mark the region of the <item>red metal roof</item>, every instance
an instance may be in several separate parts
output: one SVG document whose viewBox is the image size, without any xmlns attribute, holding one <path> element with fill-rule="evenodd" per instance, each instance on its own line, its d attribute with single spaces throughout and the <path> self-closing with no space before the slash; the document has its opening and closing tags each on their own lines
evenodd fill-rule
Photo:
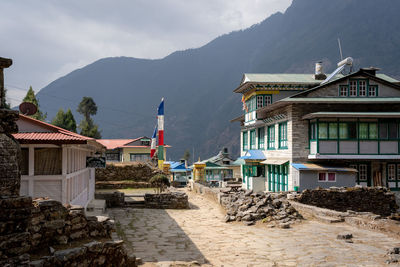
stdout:
<svg viewBox="0 0 400 267">
<path fill-rule="evenodd" d="M 95 139 L 81 135 L 47 123 L 29 117 L 24 115 L 20 114 L 19 119 L 27 121 L 33 124 L 39 125 L 49 130 L 49 132 L 20 132 L 12 135 L 18 142 L 27 144 L 34 143 L 44 143 L 51 144 L 55 143 L 60 144 L 86 144 L 88 140 L 95 140 Z"/>
<path fill-rule="evenodd" d="M 113 149 L 117 148 L 122 147 L 126 144 L 130 143 L 138 139 L 99 139 L 96 141 L 100 143 L 103 145 L 108 149 Z"/>
</svg>

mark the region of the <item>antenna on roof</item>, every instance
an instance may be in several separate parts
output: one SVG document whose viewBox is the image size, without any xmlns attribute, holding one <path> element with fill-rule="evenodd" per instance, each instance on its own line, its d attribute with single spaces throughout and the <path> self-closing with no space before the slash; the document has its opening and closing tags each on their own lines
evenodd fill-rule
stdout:
<svg viewBox="0 0 400 267">
<path fill-rule="evenodd" d="M 343 60 L 343 57 L 341 45 L 340 38 L 336 39 L 338 40 L 338 43 L 340 55 L 340 60 Z"/>
<path fill-rule="evenodd" d="M 349 57 L 345 58 L 347 59 L 342 60 L 337 64 L 338 68 L 329 75 L 321 84 L 324 84 L 328 82 L 335 76 L 339 73 L 343 71 L 346 66 L 350 66 L 350 73 L 352 70 L 353 58 Z"/>
</svg>

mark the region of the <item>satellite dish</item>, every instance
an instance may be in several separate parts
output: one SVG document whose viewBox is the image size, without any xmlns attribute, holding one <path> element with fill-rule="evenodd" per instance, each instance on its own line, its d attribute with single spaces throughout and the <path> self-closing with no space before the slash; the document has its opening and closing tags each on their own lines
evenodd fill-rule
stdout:
<svg viewBox="0 0 400 267">
<path fill-rule="evenodd" d="M 19 105 L 19 110 L 22 114 L 30 116 L 31 115 L 35 114 L 37 111 L 37 106 L 32 103 L 28 102 L 24 102 Z"/>
</svg>

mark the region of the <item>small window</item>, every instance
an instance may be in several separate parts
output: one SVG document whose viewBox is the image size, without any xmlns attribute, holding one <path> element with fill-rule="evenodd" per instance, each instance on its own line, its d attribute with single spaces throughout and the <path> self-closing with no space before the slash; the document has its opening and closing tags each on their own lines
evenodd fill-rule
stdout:
<svg viewBox="0 0 400 267">
<path fill-rule="evenodd" d="M 358 176 L 360 181 L 367 181 L 368 170 L 368 166 L 365 164 L 360 164 L 358 169 L 359 173 L 358 171 Z"/>
<path fill-rule="evenodd" d="M 279 126 L 279 148 L 283 149 L 287 149 L 288 145 L 287 130 L 287 122 L 283 123 L 280 123 Z"/>
<path fill-rule="evenodd" d="M 360 80 L 359 83 L 359 96 L 361 97 L 365 97 L 367 94 L 367 84 L 365 80 Z"/>
<path fill-rule="evenodd" d="M 380 123 L 379 126 L 379 138 L 382 139 L 388 139 L 388 124 L 386 123 Z"/>
<path fill-rule="evenodd" d="M 348 86 L 341 85 L 339 88 L 339 96 L 343 97 L 347 97 L 348 93 Z"/>
<path fill-rule="evenodd" d="M 336 173 L 319 173 L 318 180 L 320 182 L 336 182 Z"/>
<path fill-rule="evenodd" d="M 275 149 L 275 125 L 270 125 L 272 126 L 268 126 L 268 149 Z"/>
<path fill-rule="evenodd" d="M 394 164 L 388 164 L 388 180 L 396 180 L 396 167 L 395 169 L 396 165 Z"/>
<path fill-rule="evenodd" d="M 378 137 L 378 128 L 377 123 L 370 123 L 369 126 L 369 139 L 377 139 Z"/>
<path fill-rule="evenodd" d="M 398 135 L 397 129 L 398 131 L 397 124 L 395 123 L 389 123 L 388 126 L 388 135 L 389 139 L 397 139 Z"/>
<path fill-rule="evenodd" d="M 368 96 L 371 97 L 376 97 L 377 95 L 377 87 L 376 85 L 372 86 L 370 84 L 369 89 Z"/>
<path fill-rule="evenodd" d="M 368 123 L 360 123 L 359 126 L 359 138 L 362 139 L 368 139 Z"/>
<path fill-rule="evenodd" d="M 262 95 L 258 95 L 257 98 L 257 109 L 260 108 L 264 107 L 263 106 L 263 101 L 264 103 L 263 98 L 263 96 Z"/>
<path fill-rule="evenodd" d="M 338 135 L 337 130 L 338 130 L 337 125 L 339 124 L 335 123 L 329 123 L 329 139 L 337 139 Z"/>
<path fill-rule="evenodd" d="M 265 106 L 267 106 L 271 104 L 272 104 L 272 96 L 270 95 L 266 95 L 265 98 Z"/>
<path fill-rule="evenodd" d="M 350 80 L 349 92 L 349 96 L 352 97 L 356 97 L 357 95 L 357 81 L 353 80 L 351 82 Z"/>
<path fill-rule="evenodd" d="M 265 132 L 265 128 L 263 127 L 259 128 L 258 129 L 258 149 L 264 149 L 264 144 Z"/>
<path fill-rule="evenodd" d="M 321 182 L 325 181 L 326 179 L 326 173 L 319 173 L 319 179 L 317 179 Z"/>
<path fill-rule="evenodd" d="M 242 135 L 243 141 L 243 151 L 249 150 L 248 149 L 248 132 L 243 132 L 243 137 Z"/>
<path fill-rule="evenodd" d="M 312 140 L 316 140 L 316 123 L 311 123 L 310 128 L 311 129 L 310 138 Z"/>
<path fill-rule="evenodd" d="M 335 182 L 336 180 L 336 173 L 328 173 L 328 181 L 331 182 Z"/>
<path fill-rule="evenodd" d="M 327 131 L 328 124 L 326 123 L 319 123 L 318 128 L 318 135 L 319 139 L 327 139 L 328 137 L 328 129 Z"/>
</svg>

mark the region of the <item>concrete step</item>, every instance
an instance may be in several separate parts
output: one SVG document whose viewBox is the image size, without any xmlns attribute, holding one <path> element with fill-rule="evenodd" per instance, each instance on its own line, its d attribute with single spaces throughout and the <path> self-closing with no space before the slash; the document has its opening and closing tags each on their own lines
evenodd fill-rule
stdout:
<svg viewBox="0 0 400 267">
<path fill-rule="evenodd" d="M 328 223 L 339 223 L 344 221 L 344 219 L 342 218 L 326 216 L 319 215 L 315 215 L 315 219 L 316 219 L 321 222 Z"/>
<path fill-rule="evenodd" d="M 129 201 L 125 201 L 125 205 L 130 207 L 133 208 L 145 208 L 145 201 L 143 200 L 131 200 Z"/>
<path fill-rule="evenodd" d="M 87 206 L 86 211 L 92 212 L 94 211 L 104 213 L 106 209 L 106 201 L 102 199 L 93 199 Z"/>
</svg>

